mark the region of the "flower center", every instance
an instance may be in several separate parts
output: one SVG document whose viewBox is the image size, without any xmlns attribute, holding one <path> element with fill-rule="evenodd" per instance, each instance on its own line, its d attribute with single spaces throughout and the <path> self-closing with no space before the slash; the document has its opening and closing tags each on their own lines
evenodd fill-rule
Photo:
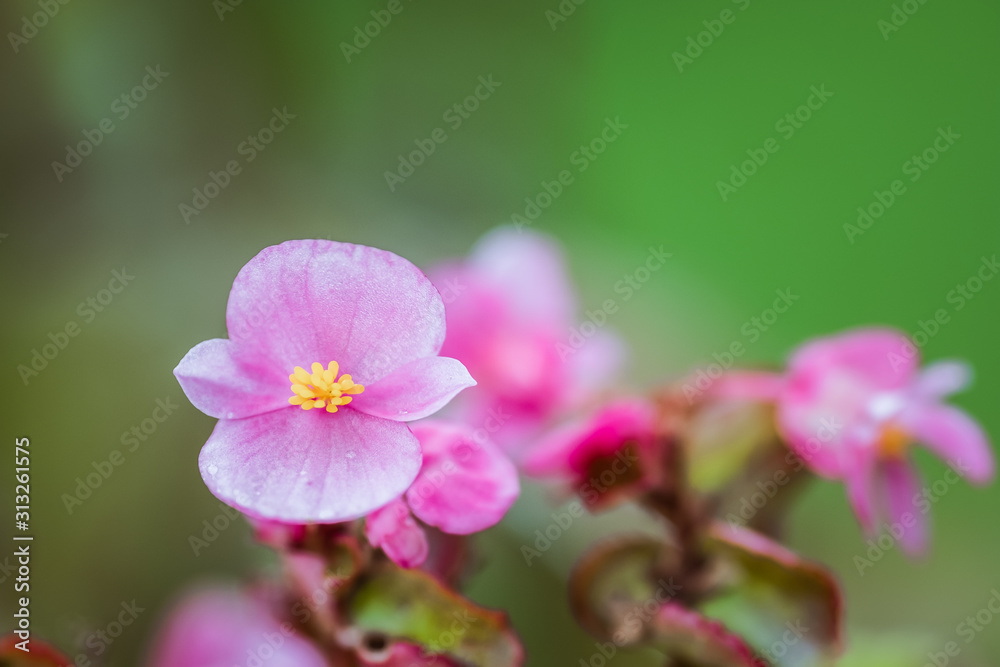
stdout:
<svg viewBox="0 0 1000 667">
<path fill-rule="evenodd" d="M 896 459 L 903 459 L 911 440 L 910 435 L 900 428 L 894 425 L 889 425 L 882 428 L 878 445 L 881 456 L 885 458 Z"/>
<path fill-rule="evenodd" d="M 289 400 L 290 405 L 299 405 L 305 410 L 325 407 L 328 413 L 338 412 L 338 407 L 352 402 L 352 396 L 364 392 L 364 386 L 353 382 L 351 375 L 345 374 L 338 378 L 339 366 L 336 361 L 331 361 L 326 369 L 318 362 L 311 364 L 312 374 L 297 365 L 288 379 L 292 382 L 291 389 L 294 394 Z"/>
</svg>

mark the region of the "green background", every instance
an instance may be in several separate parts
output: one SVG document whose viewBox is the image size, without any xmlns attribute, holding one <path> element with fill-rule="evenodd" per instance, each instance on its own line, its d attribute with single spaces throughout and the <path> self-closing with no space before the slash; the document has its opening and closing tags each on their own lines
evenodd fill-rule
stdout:
<svg viewBox="0 0 1000 667">
<path fill-rule="evenodd" d="M 533 223 L 565 244 L 584 307 L 595 307 L 658 245 L 674 255 L 611 320 L 631 347 L 629 383 L 644 387 L 696 367 L 741 339 L 743 324 L 770 306 L 776 289 L 790 288 L 800 299 L 751 345 L 741 361 L 777 363 L 803 339 L 870 322 L 913 330 L 944 307 L 951 318 L 922 350 L 927 359 L 961 356 L 974 364 L 978 381 L 956 401 L 999 434 L 1000 359 L 996 351 L 1000 281 L 991 281 L 959 311 L 947 293 L 976 274 L 982 257 L 1000 252 L 996 182 L 1000 8 L 987 0 L 929 0 L 885 39 L 877 24 L 893 13 L 891 2 L 585 2 L 553 28 L 545 11 L 557 11 L 558 2 L 402 2 L 403 10 L 348 64 L 341 47 L 385 2 L 243 3 L 220 17 L 210 0 L 168 3 L 68 2 L 20 49 L 0 48 L 4 98 L 0 288 L 4 307 L 0 397 L 5 441 L 27 434 L 33 440 L 34 630 L 75 654 L 92 631 L 112 621 L 121 602 L 134 600 L 147 610 L 106 653 L 107 665 L 137 665 L 158 618 L 182 585 L 202 578 L 243 576 L 268 559 L 241 524 L 230 528 L 195 558 L 187 540 L 221 511 L 200 480 L 195 459 L 214 422 L 186 403 L 170 371 L 191 345 L 224 332 L 224 307 L 232 278 L 260 248 L 292 238 L 327 238 L 388 248 L 423 266 L 464 253 L 481 233 L 516 214 L 600 132 L 607 117 L 629 127 Z M 1000 584 L 999 492 L 954 485 L 933 509 L 933 551 L 913 562 L 893 551 L 860 577 L 851 559 L 866 549 L 838 485 L 813 486 L 794 512 L 792 546 L 834 567 L 844 584 L 854 644 L 888 636 L 916 637 L 903 643 L 939 649 Z M 474 598 L 509 610 L 535 665 L 576 664 L 595 650 L 568 615 L 563 587 L 567 569 L 587 541 L 634 518 L 627 514 L 583 520 L 528 569 L 518 548 L 549 522 L 546 494 L 530 486 L 508 519 L 482 539 L 490 563 L 472 585 Z M 151 415 L 159 397 L 182 405 L 71 515 L 59 498 L 120 445 L 121 434 Z M 274 106 L 297 116 L 190 224 L 177 210 L 269 120 Z M 81 333 L 26 387 L 15 370 L 71 320 L 81 321 Z M 439 126 L 449 138 L 392 193 L 383 174 Z M 107 116 L 116 127 L 72 173 L 57 181 L 51 164 Z M 725 202 L 715 184 L 771 136 L 781 148 Z M 876 223 L 850 243 L 843 227 L 898 177 L 908 188 Z M 902 173 L 902 164 L 931 145 L 940 126 L 962 136 L 916 183 Z M 450 129 L 441 114 L 476 90 L 478 77 L 492 75 L 501 85 L 458 129 Z M 136 279 L 87 324 L 76 309 L 124 266 Z M 170 75 L 123 121 L 110 108 L 158 63 Z M 834 95 L 788 140 L 774 126 L 822 84 Z M 736 18 L 680 73 L 673 57 L 727 8 Z M 1000 655 L 1000 621 L 961 647 L 966 665 Z M 4 33 L 18 30 L 39 5 L 19 0 L 0 9 Z M 654 657 L 637 653 L 615 658 L 618 665 L 658 664 Z M 942 479 L 943 464 L 921 456 L 927 481 Z M 0 609 L 10 611 L 7 579 Z"/>
</svg>

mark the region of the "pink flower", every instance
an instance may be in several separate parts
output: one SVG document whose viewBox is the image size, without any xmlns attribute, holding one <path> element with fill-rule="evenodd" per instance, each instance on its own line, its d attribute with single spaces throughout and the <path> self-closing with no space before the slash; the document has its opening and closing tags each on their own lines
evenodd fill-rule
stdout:
<svg viewBox="0 0 1000 667">
<path fill-rule="evenodd" d="M 154 643 L 149 664 L 153 667 L 216 667 L 224 665 L 265 664 L 269 667 L 327 667 L 328 663 L 321 654 L 311 643 L 296 632 L 288 622 L 279 622 L 265 602 L 252 596 L 231 589 L 218 588 L 202 590 L 188 596 L 174 609 Z"/>
<path fill-rule="evenodd" d="M 416 519 L 450 534 L 465 535 L 484 530 L 500 521 L 520 493 L 516 468 L 499 449 L 487 440 L 478 438 L 471 429 L 457 424 L 428 420 L 413 425 L 412 430 L 422 446 L 424 456 L 423 465 L 415 481 L 405 494 L 369 515 L 366 521 L 366 535 L 373 546 L 380 546 L 393 561 L 404 567 L 416 567 L 424 562 L 428 554 L 427 535 Z"/>
<path fill-rule="evenodd" d="M 900 541 L 907 551 L 918 554 L 926 545 L 926 526 L 916 504 L 922 485 L 910 460 L 910 444 L 918 441 L 973 483 L 985 484 L 994 477 L 994 459 L 988 440 L 978 424 L 962 411 L 943 403 L 944 397 L 965 387 L 970 382 L 970 371 L 966 364 L 948 361 L 938 362 L 918 371 L 918 352 L 906 336 L 892 329 L 861 329 L 807 343 L 792 354 L 786 374 L 734 373 L 720 380 L 714 390 L 715 396 L 744 397 L 777 401 L 777 427 L 796 453 L 819 475 L 845 481 L 850 501 L 862 525 L 870 532 L 877 527 L 876 490 L 884 490 L 891 520 L 906 528 Z"/>
<path fill-rule="evenodd" d="M 241 269 L 230 292 L 226 318 L 232 338 L 208 340 L 192 348 L 174 371 L 186 395 L 200 411 L 220 419 L 198 459 L 204 481 L 217 497 L 253 517 L 293 523 L 342 521 L 362 516 L 401 494 L 414 479 L 421 465 L 420 445 L 405 423 L 435 413 L 463 388 L 476 384 L 459 361 L 437 356 L 445 337 L 444 307 L 439 293 L 417 267 L 389 252 L 364 246 L 308 239 L 266 248 Z"/>
<path fill-rule="evenodd" d="M 606 386 L 623 357 L 618 339 L 587 320 L 574 335 L 576 300 L 561 253 L 555 242 L 536 233 L 503 226 L 487 234 L 476 244 L 467 260 L 438 267 L 430 274 L 444 297 L 449 330 L 442 352 L 463 362 L 477 379 L 478 387 L 462 395 L 463 420 L 486 429 L 494 439 L 515 456 L 546 421 Z"/>
<path fill-rule="evenodd" d="M 656 417 L 654 407 L 642 401 L 629 399 L 608 404 L 587 420 L 571 423 L 556 430 L 546 437 L 525 461 L 524 469 L 530 475 L 542 477 L 558 477 L 568 480 L 591 510 L 603 508 L 627 496 L 654 486 L 659 479 L 660 468 L 656 448 Z"/>
</svg>

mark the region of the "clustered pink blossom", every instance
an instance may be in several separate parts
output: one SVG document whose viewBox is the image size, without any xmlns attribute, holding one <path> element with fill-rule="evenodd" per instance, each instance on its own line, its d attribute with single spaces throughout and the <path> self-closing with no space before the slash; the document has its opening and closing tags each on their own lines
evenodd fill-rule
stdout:
<svg viewBox="0 0 1000 667">
<path fill-rule="evenodd" d="M 694 407 L 679 408 L 669 399 L 674 389 L 647 397 L 625 394 L 613 385 L 623 349 L 616 335 L 602 328 L 580 345 L 570 340 L 578 305 L 557 243 L 535 232 L 501 227 L 481 239 L 468 257 L 436 266 L 428 277 L 406 260 L 382 249 L 327 241 L 291 241 L 263 250 L 239 271 L 230 293 L 225 319 L 232 338 L 207 340 L 191 349 L 174 371 L 192 404 L 218 421 L 200 454 L 200 473 L 212 494 L 248 515 L 259 541 L 278 550 L 293 576 L 325 582 L 333 554 L 354 564 L 336 581 L 349 589 L 389 572 L 408 575 L 413 586 L 443 586 L 448 603 L 467 604 L 454 592 L 467 552 L 463 538 L 499 523 L 520 494 L 518 470 L 577 494 L 592 513 L 631 500 L 673 526 L 670 547 L 658 547 L 651 564 L 684 580 L 681 597 L 644 616 L 644 630 L 625 633 L 634 640 L 654 635 L 669 643 L 668 653 L 690 665 L 709 654 L 721 664 L 755 664 L 750 643 L 698 607 L 721 590 L 721 575 L 755 563 L 752 573 L 781 572 L 804 583 L 827 626 L 819 651 L 840 651 L 840 599 L 834 579 L 773 541 L 774 534 L 744 530 L 720 539 L 711 514 L 722 497 L 701 498 L 686 480 Z M 890 329 L 869 327 L 807 342 L 792 353 L 784 372 L 732 370 L 699 399 L 701 407 L 736 401 L 774 404 L 771 444 L 779 437 L 818 476 L 841 481 L 864 530 L 875 531 L 884 519 L 908 526 L 899 539 L 908 552 L 919 553 L 927 547 L 926 516 L 916 508 L 922 485 L 911 457 L 914 443 L 930 450 L 973 484 L 986 484 L 994 477 L 994 457 L 986 436 L 975 420 L 943 399 L 969 385 L 971 370 L 962 362 L 940 361 L 920 369 L 917 350 L 905 335 Z M 246 663 L 249 655 L 276 666 L 321 667 L 345 650 L 349 664 L 422 665 L 470 664 L 402 632 L 374 656 L 359 648 L 345 609 L 330 607 L 329 627 L 290 624 L 268 588 L 206 589 L 182 600 L 163 628 L 153 652 L 153 667 L 205 667 Z M 619 556 L 613 543 L 576 572 L 578 588 Z M 499 631 L 490 664 L 520 664 L 524 654 Z M 582 614 L 591 631 L 628 605 L 614 598 L 607 610 Z M 647 542 L 624 541 L 622 563 L 651 552 Z M 244 327 L 259 302 L 271 303 L 270 316 Z M 574 604 L 585 606 L 592 600 L 575 589 Z M 629 564 L 631 576 L 647 571 Z"/>
<path fill-rule="evenodd" d="M 582 343 L 571 339 L 578 304 L 560 248 L 553 240 L 530 230 L 501 227 L 487 234 L 464 260 L 445 263 L 431 270 L 431 277 L 446 299 L 447 335 L 441 352 L 462 361 L 476 380 L 477 386 L 462 393 L 455 407 L 461 420 L 489 430 L 493 438 L 518 460 L 544 428 L 572 409 L 608 389 L 623 358 L 623 347 L 617 336 L 604 328 Z"/>
</svg>

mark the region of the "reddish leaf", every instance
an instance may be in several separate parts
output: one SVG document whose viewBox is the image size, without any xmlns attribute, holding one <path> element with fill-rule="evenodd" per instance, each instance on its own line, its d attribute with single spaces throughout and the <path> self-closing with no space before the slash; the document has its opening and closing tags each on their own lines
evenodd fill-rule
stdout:
<svg viewBox="0 0 1000 667">
<path fill-rule="evenodd" d="M 580 624 L 596 637 L 614 640 L 619 646 L 639 642 L 646 633 L 646 628 L 661 603 L 674 598 L 680 592 L 678 583 L 668 576 L 656 576 L 657 571 L 668 573 L 677 554 L 670 547 L 661 541 L 646 536 L 634 536 L 607 540 L 592 548 L 576 565 L 570 579 L 569 590 L 572 609 Z"/>
<path fill-rule="evenodd" d="M 37 639 L 31 639 L 27 642 L 28 652 L 23 651 L 16 646 L 23 641 L 13 633 L 0 638 L 0 666 L 5 667 L 65 667 L 73 664 L 70 659 L 63 655 L 53 647 Z"/>
<path fill-rule="evenodd" d="M 727 626 L 738 631 L 763 652 L 770 651 L 781 658 L 777 664 L 807 666 L 828 664 L 830 657 L 841 653 L 843 604 L 838 585 L 832 575 L 823 567 L 803 559 L 793 552 L 762 535 L 746 529 L 716 524 L 706 544 L 706 550 L 715 557 L 720 574 L 719 589 L 713 599 L 705 602 L 702 607 L 710 616 L 723 620 Z"/>
<path fill-rule="evenodd" d="M 660 609 L 653 622 L 653 642 L 667 652 L 670 656 L 682 658 L 685 664 L 694 667 L 757 667 L 761 664 L 750 646 L 739 636 L 727 630 L 722 623 L 707 618 L 696 612 L 673 603 L 667 603 Z"/>
<path fill-rule="evenodd" d="M 429 573 L 414 569 L 404 569 L 385 562 L 359 581 L 344 602 L 347 620 L 353 624 L 348 630 L 361 638 L 360 644 L 371 649 L 372 638 L 391 643 L 397 641 L 419 645 L 428 653 L 442 654 L 461 664 L 479 667 L 516 667 L 523 663 L 523 650 L 504 613 L 479 607 L 448 588 Z"/>
</svg>

